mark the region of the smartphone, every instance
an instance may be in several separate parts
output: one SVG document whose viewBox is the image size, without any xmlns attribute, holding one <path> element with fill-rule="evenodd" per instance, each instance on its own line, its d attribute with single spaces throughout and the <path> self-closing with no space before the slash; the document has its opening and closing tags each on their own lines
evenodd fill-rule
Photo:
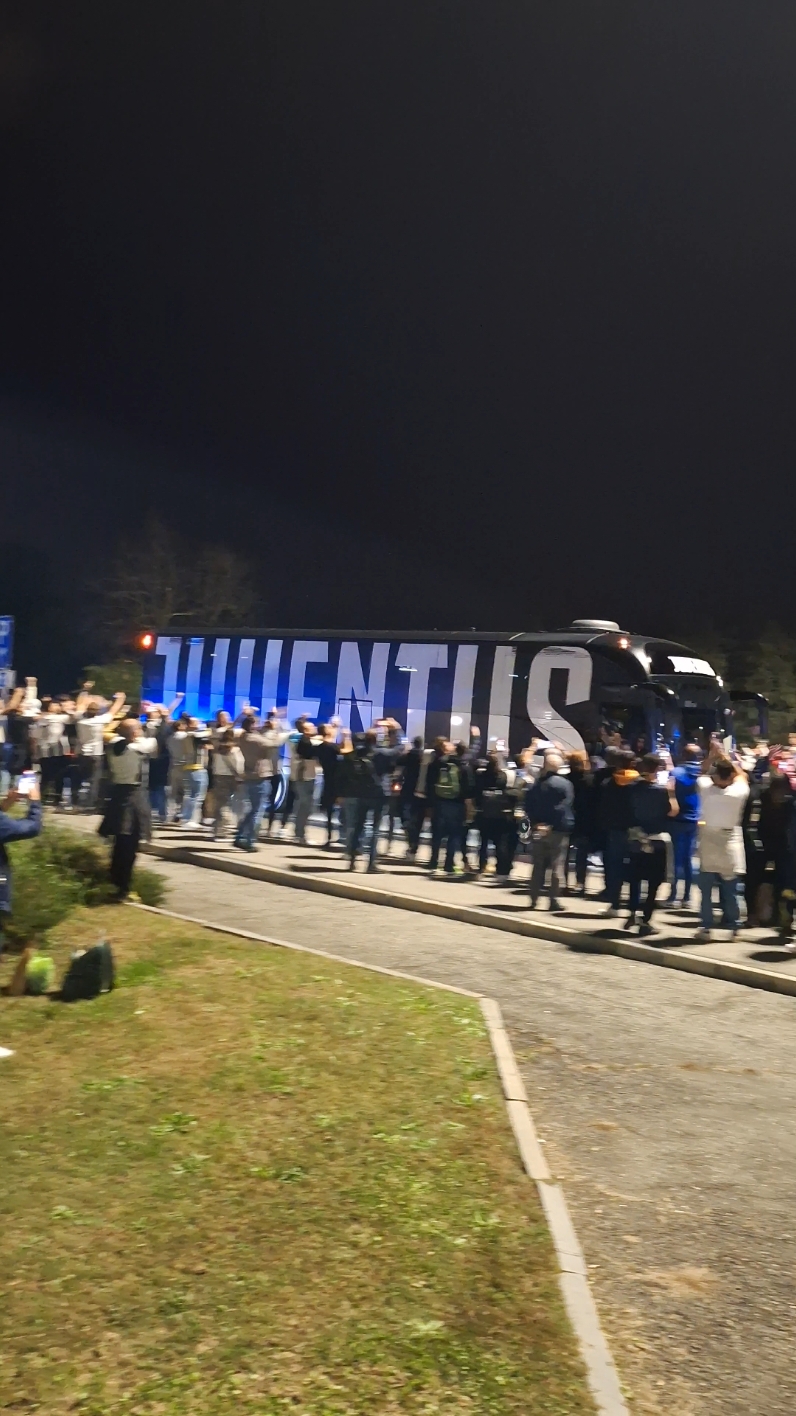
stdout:
<svg viewBox="0 0 796 1416">
<path fill-rule="evenodd" d="M 29 796 L 33 787 L 38 781 L 38 773 L 34 770 L 25 770 L 20 776 L 17 783 L 16 791 L 19 796 Z"/>
</svg>

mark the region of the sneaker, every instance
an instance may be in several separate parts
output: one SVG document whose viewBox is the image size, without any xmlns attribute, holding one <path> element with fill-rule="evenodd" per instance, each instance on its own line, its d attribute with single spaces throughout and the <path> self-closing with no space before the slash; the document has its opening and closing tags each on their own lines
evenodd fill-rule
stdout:
<svg viewBox="0 0 796 1416">
<path fill-rule="evenodd" d="M 565 907 L 556 900 L 551 900 L 549 907 L 549 912 L 556 913 L 565 913 Z"/>
<path fill-rule="evenodd" d="M 701 928 L 696 931 L 694 938 L 695 942 L 703 943 L 711 941 L 711 931 L 705 928 Z"/>
<path fill-rule="evenodd" d="M 380 867 L 374 863 L 370 862 L 367 868 L 367 873 L 381 873 Z"/>
<path fill-rule="evenodd" d="M 610 904 L 603 912 L 602 917 L 605 918 L 618 918 L 619 911 Z"/>
<path fill-rule="evenodd" d="M 355 871 L 356 867 L 356 859 L 350 859 L 348 867 L 349 871 Z"/>
<path fill-rule="evenodd" d="M 243 849 L 248 853 L 257 853 L 258 848 L 253 842 L 243 844 Z"/>
<path fill-rule="evenodd" d="M 639 937 L 647 937 L 653 935 L 657 932 L 653 925 L 649 922 L 644 921 L 639 928 Z"/>
<path fill-rule="evenodd" d="M 538 901 L 537 897 L 530 897 L 529 902 L 529 909 L 537 909 Z"/>
<path fill-rule="evenodd" d="M 636 923 L 635 913 L 630 913 L 623 924 L 623 930 L 628 931 L 635 927 Z"/>
</svg>

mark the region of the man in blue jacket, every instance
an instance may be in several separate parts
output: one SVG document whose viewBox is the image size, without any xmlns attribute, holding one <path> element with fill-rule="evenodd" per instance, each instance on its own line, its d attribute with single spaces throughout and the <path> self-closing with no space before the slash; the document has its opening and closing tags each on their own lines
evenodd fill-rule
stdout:
<svg viewBox="0 0 796 1416">
<path fill-rule="evenodd" d="M 676 819 L 671 823 L 674 857 L 674 878 L 668 904 L 676 904 L 678 884 L 682 880 L 684 891 L 682 901 L 683 906 L 689 905 L 693 875 L 693 856 L 696 842 L 699 814 L 699 795 L 697 783 L 702 770 L 703 751 L 697 744 L 687 744 L 684 750 L 683 760 L 673 773 L 675 795 L 679 809 Z"/>
<path fill-rule="evenodd" d="M 574 828 L 574 790 L 570 779 L 559 774 L 563 765 L 563 757 L 557 752 L 546 752 L 541 775 L 526 793 L 525 808 L 532 831 L 533 866 L 530 887 L 530 907 L 535 908 L 549 868 L 550 872 L 550 912 L 562 912 L 563 908 L 558 899 L 559 888 L 566 883 L 566 866 L 570 835 Z"/>
<path fill-rule="evenodd" d="M 27 817 L 20 818 L 12 817 L 6 814 L 6 809 L 22 798 L 18 792 L 12 791 L 0 805 L 0 953 L 3 946 L 3 920 L 10 914 L 12 905 L 11 876 L 11 867 L 6 848 L 9 843 L 16 841 L 37 836 L 42 828 L 42 815 L 39 784 L 36 780 L 31 787 Z"/>
</svg>

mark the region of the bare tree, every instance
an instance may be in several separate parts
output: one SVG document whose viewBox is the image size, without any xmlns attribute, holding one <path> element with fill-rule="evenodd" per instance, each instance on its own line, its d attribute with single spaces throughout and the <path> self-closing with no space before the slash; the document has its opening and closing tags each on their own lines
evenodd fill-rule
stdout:
<svg viewBox="0 0 796 1416">
<path fill-rule="evenodd" d="M 141 532 L 120 542 L 109 576 L 105 578 L 100 595 L 104 625 L 110 644 L 125 645 L 141 628 L 168 628 L 174 620 L 210 628 L 221 626 L 241 626 L 255 615 L 257 602 L 251 566 L 245 558 L 224 546 L 193 544 L 174 534 L 161 520 L 152 518 Z"/>
</svg>

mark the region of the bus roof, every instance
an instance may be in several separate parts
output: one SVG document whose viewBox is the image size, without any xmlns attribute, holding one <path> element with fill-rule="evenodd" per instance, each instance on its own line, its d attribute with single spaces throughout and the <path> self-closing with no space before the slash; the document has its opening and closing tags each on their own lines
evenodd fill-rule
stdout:
<svg viewBox="0 0 796 1416">
<path fill-rule="evenodd" d="M 631 647 L 641 646 L 654 637 L 633 635 L 625 631 L 608 631 L 597 629 L 560 629 L 529 631 L 432 630 L 295 628 L 269 627 L 214 627 L 186 625 L 168 627 L 157 632 L 165 637 L 264 638 L 343 640 L 365 640 L 419 642 L 543 643 L 554 641 L 558 644 L 585 645 L 601 639 L 616 641 L 619 636 L 627 638 Z"/>
</svg>

